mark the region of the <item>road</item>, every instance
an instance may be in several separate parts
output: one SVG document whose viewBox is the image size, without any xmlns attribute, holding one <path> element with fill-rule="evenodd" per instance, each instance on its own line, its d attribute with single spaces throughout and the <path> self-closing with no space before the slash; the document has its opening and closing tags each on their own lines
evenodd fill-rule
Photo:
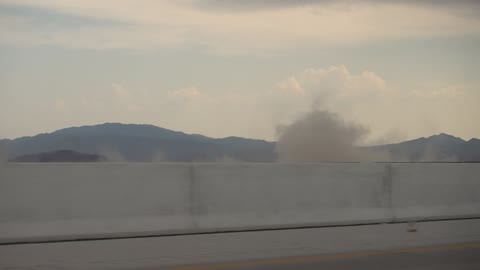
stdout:
<svg viewBox="0 0 480 270">
<path fill-rule="evenodd" d="M 33 269 L 37 270 L 50 269 L 111 269 L 168 270 L 249 269 L 293 269 L 297 270 L 322 269 L 474 269 L 480 269 L 480 219 L 468 220 L 425 222 L 417 224 L 418 232 L 407 232 L 407 224 L 386 224 L 303 229 L 194 235 L 108 240 L 11 245 L 0 246 L 0 269 Z"/>
<path fill-rule="evenodd" d="M 246 269 L 267 270 L 285 270 L 289 269 L 302 270 L 309 270 L 328 269 L 332 270 L 355 269 L 365 270 L 378 269 L 392 269 L 396 270 L 405 269 L 439 270 L 446 269 L 469 269 L 476 270 L 480 269 L 480 242 L 449 245 L 445 245 L 405 249 L 375 251 L 346 253 L 301 257 L 295 257 L 235 262 L 212 264 L 204 264 L 175 267 L 171 268 L 173 270 L 197 270 L 220 269 L 231 269 L 242 270 Z"/>
</svg>

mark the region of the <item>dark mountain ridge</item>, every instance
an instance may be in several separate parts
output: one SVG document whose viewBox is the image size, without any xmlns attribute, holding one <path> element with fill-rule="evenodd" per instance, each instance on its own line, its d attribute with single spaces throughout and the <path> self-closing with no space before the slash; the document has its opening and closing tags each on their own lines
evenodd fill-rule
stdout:
<svg viewBox="0 0 480 270">
<path fill-rule="evenodd" d="M 86 154 L 73 151 L 69 150 L 58 150 L 60 151 L 47 152 L 29 155 L 22 155 L 9 161 L 14 162 L 99 162 L 106 161 L 106 158 L 99 155 L 93 154 Z"/>
<path fill-rule="evenodd" d="M 0 150 L 8 160 L 17 161 L 37 159 L 53 156 L 56 161 L 66 160 L 83 160 L 82 154 L 99 156 L 99 161 L 136 161 L 140 162 L 157 161 L 184 162 L 207 162 L 230 161 L 253 162 L 277 162 L 277 156 L 274 142 L 236 137 L 212 138 L 196 134 L 188 134 L 151 125 L 122 124 L 118 123 L 108 123 L 98 125 L 66 128 L 52 132 L 29 137 L 23 137 L 11 140 L 0 140 Z M 411 162 L 431 161 L 462 162 L 480 162 L 480 139 L 472 139 L 468 141 L 444 133 L 428 137 L 424 137 L 399 143 L 367 147 L 361 148 L 384 153 L 388 153 L 388 161 Z M 76 159 L 74 154 L 66 155 L 59 150 L 68 150 L 79 154 Z"/>
<path fill-rule="evenodd" d="M 268 162 L 276 159 L 274 152 L 274 143 L 260 140 L 231 137 L 217 139 L 195 134 L 187 134 L 182 132 L 174 131 L 150 125 L 107 123 L 99 125 L 67 128 L 50 133 L 42 134 L 30 137 L 23 137 L 12 140 L 0 140 L 0 147 L 9 159 L 21 156 L 67 149 L 78 152 L 101 155 L 112 161 L 158 161 L 189 162 L 193 161 L 206 162 L 218 161 L 225 159 L 249 162 Z"/>
<path fill-rule="evenodd" d="M 424 137 L 399 143 L 371 147 L 371 149 L 379 151 L 387 151 L 390 155 L 393 161 L 427 161 L 476 162 L 480 161 L 480 140 L 476 139 L 472 139 L 468 141 L 443 133 L 431 136 L 427 138 Z"/>
</svg>

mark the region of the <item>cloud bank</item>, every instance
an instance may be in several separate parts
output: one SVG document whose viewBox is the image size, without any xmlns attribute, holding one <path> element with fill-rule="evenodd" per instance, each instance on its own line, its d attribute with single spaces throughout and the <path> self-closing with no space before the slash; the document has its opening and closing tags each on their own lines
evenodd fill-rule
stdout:
<svg viewBox="0 0 480 270">
<path fill-rule="evenodd" d="M 291 8 L 309 6 L 330 6 L 334 5 L 346 8 L 357 5 L 382 5 L 405 4 L 421 6 L 426 6 L 432 8 L 480 8 L 480 3 L 475 0 L 459 0 L 455 1 L 447 0 L 385 0 L 381 1 L 371 0 L 244 0 L 240 1 L 232 0 L 195 0 L 194 3 L 201 7 L 213 9 L 243 11 L 247 11 L 268 9 Z"/>
<path fill-rule="evenodd" d="M 475 36 L 480 35 L 480 20 L 478 16 L 473 16 L 479 5 L 474 1 L 384 1 L 380 4 L 376 1 L 321 1 L 307 0 L 289 1 L 285 0 L 275 1 L 214 1 L 167 1 L 129 0 L 119 1 L 107 0 L 101 1 L 47 0 L 43 1 L 23 0 L 1 0 L 0 5 L 0 43 L 12 46 L 31 46 L 50 45 L 70 48 L 106 50 L 117 49 L 147 50 L 169 48 L 197 47 L 207 52 L 224 53 L 265 53 L 293 48 L 319 46 L 345 45 L 378 41 Z M 246 10 L 250 12 L 230 12 L 230 10 Z M 15 6 L 15 12 L 10 11 Z"/>
</svg>

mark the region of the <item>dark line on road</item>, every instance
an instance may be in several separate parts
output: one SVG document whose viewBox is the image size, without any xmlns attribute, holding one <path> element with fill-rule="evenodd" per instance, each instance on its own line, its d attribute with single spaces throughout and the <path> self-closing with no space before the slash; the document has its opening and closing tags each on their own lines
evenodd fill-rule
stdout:
<svg viewBox="0 0 480 270">
<path fill-rule="evenodd" d="M 145 238 L 168 237 L 202 235 L 224 234 L 229 233 L 257 232 L 268 231 L 302 230 L 303 229 L 331 228 L 342 227 L 367 226 L 387 224 L 402 224 L 410 221 L 403 221 L 387 222 L 375 222 L 352 224 L 330 225 L 308 225 L 292 227 L 287 226 L 283 227 L 269 228 L 257 228 L 235 229 L 229 229 L 212 231 L 188 232 L 169 233 L 165 234 L 157 233 L 148 234 L 128 235 L 129 236 L 111 234 L 110 236 L 98 237 L 82 237 L 66 239 L 36 240 L 23 240 L 0 243 L 0 246 L 16 245 L 39 244 L 73 242 L 101 241 L 108 240 L 138 239 Z M 466 217 L 464 218 L 455 218 L 433 219 L 424 219 L 426 220 L 417 219 L 414 221 L 420 223 L 448 221 L 461 220 L 480 220 L 480 217 Z"/>
</svg>

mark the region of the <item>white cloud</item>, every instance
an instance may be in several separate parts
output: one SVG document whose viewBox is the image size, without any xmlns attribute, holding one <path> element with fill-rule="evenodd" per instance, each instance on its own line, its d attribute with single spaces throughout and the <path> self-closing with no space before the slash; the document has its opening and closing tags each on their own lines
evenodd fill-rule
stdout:
<svg viewBox="0 0 480 270">
<path fill-rule="evenodd" d="M 409 94 L 415 97 L 423 98 L 426 99 L 449 98 L 453 99 L 464 98 L 468 95 L 464 91 L 459 88 L 455 87 L 442 87 L 440 88 L 428 91 L 414 90 L 410 90 Z"/>
<path fill-rule="evenodd" d="M 127 98 L 131 96 L 130 91 L 125 88 L 122 84 L 116 83 L 112 83 L 112 91 L 115 96 L 123 98 Z"/>
<path fill-rule="evenodd" d="M 202 95 L 200 91 L 195 87 L 194 86 L 190 86 L 190 87 L 180 89 L 172 91 L 169 94 L 174 97 L 191 98 L 197 98 L 201 96 Z"/>
<path fill-rule="evenodd" d="M 278 89 L 295 95 L 299 95 L 301 96 L 305 94 L 305 92 L 302 86 L 298 80 L 294 77 L 290 77 L 285 80 L 277 84 Z"/>
<path fill-rule="evenodd" d="M 102 1 L 52 0 L 37 1 L 29 0 L 1 0 L 5 4 L 13 4 L 19 6 L 39 8 L 59 13 L 113 22 L 109 24 L 87 24 L 68 27 L 62 24 L 45 23 L 8 16 L 2 19 L 5 23 L 0 29 L 2 33 L 1 42 L 20 45 L 33 45 L 50 44 L 68 47 L 98 49 L 126 48 L 131 49 L 146 49 L 197 45 L 216 52 L 248 52 L 284 49 L 301 46 L 313 46 L 347 44 L 361 42 L 421 38 L 480 35 L 480 20 L 474 16 L 460 16 L 449 11 L 449 6 L 445 5 L 433 9 L 431 5 L 416 5 L 409 2 L 394 1 L 388 4 L 365 3 L 361 5 L 345 4 L 340 8 L 335 5 L 294 6 L 290 8 L 276 9 L 262 9 L 249 12 L 212 12 L 199 7 L 193 1 L 172 1 L 128 0 L 120 1 L 106 0 Z"/>
<path fill-rule="evenodd" d="M 54 107 L 57 112 L 66 112 L 68 108 L 66 103 L 64 99 L 60 98 L 56 98 L 54 103 Z"/>
<path fill-rule="evenodd" d="M 317 107 L 319 106 L 326 107 L 333 102 L 341 102 L 346 100 L 363 99 L 384 94 L 389 91 L 384 80 L 374 73 L 369 71 L 364 71 L 359 74 L 351 74 L 345 65 L 333 66 L 326 69 L 318 68 L 319 69 L 311 68 L 307 69 L 300 73 L 290 77 L 284 81 L 277 84 L 277 93 L 274 93 L 273 98 L 280 99 L 284 99 L 291 104 L 295 102 L 301 103 L 296 106 L 304 110 L 310 110 L 312 106 Z"/>
</svg>

